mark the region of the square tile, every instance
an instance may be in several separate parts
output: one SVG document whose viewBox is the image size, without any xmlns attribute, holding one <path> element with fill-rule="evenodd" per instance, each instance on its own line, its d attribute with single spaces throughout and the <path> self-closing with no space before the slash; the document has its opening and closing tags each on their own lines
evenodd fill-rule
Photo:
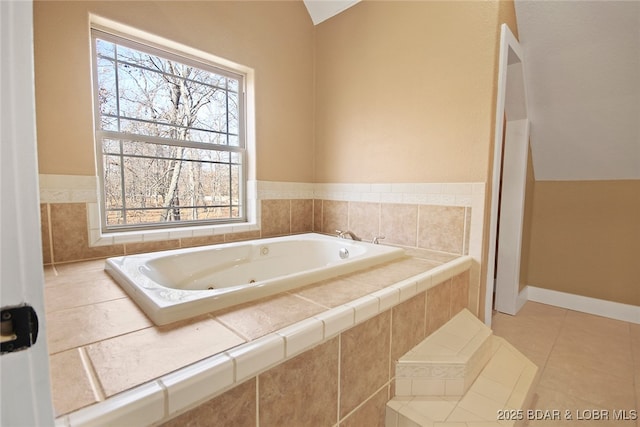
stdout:
<svg viewBox="0 0 640 427">
<path fill-rule="evenodd" d="M 51 388 L 54 410 L 56 416 L 62 415 L 97 402 L 100 397 L 95 390 L 91 379 L 91 375 L 87 370 L 82 358 L 81 349 L 74 349 L 51 355 L 49 359 L 50 366 Z"/>
<path fill-rule="evenodd" d="M 263 237 L 269 237 L 289 234 L 291 231 L 291 204 L 290 200 L 278 199 L 273 200 L 262 200 L 261 205 L 261 229 Z"/>
<path fill-rule="evenodd" d="M 337 422 L 338 398 L 338 377 L 339 339 L 336 337 L 259 375 L 259 425 L 265 427 L 271 426 L 276 427 L 287 425 L 333 425 Z"/>
<path fill-rule="evenodd" d="M 75 279 L 67 281 L 59 281 L 52 285 L 45 287 L 46 312 L 51 312 L 83 306 L 88 306 L 92 304 L 123 298 L 127 298 L 127 294 L 105 273 L 100 272 L 87 277 Z"/>
<path fill-rule="evenodd" d="M 363 240 L 370 241 L 375 237 L 380 235 L 379 229 L 380 227 L 380 203 L 356 202 L 350 202 L 348 210 L 348 229 L 352 231 Z"/>
<path fill-rule="evenodd" d="M 88 346 L 87 351 L 106 394 L 109 396 L 143 383 L 157 378 L 188 365 L 243 343 L 244 340 L 214 320 L 210 319 L 197 318 L 160 327 L 152 327 L 108 339 Z"/>
<path fill-rule="evenodd" d="M 371 427 L 390 427 L 389 425 L 385 425 L 386 413 L 386 403 L 389 399 L 388 388 L 384 387 L 377 393 L 356 410 L 347 418 L 341 421 L 340 426 L 343 427 L 360 427 L 364 426 Z"/>
<path fill-rule="evenodd" d="M 382 203 L 380 211 L 380 234 L 386 236 L 385 243 L 394 244 L 411 247 L 417 246 L 417 229 L 418 205 L 404 204 Z"/>
<path fill-rule="evenodd" d="M 458 254 L 463 254 L 465 221 L 465 207 L 429 205 L 420 205 L 418 216 L 418 234 L 417 247 Z"/>
<path fill-rule="evenodd" d="M 340 335 L 341 348 L 340 373 L 340 417 L 342 418 L 387 382 L 390 378 L 390 313 L 386 311 L 345 332 Z"/>
<path fill-rule="evenodd" d="M 306 319 L 325 310 L 323 306 L 290 294 L 283 293 L 278 295 L 250 302 L 214 313 L 217 320 L 248 340 L 259 338 L 301 320 Z"/>
<path fill-rule="evenodd" d="M 139 330 L 151 327 L 153 324 L 129 298 L 123 298 L 114 300 L 47 313 L 46 317 L 47 323 L 47 337 L 50 354 L 93 343 Z"/>
<path fill-rule="evenodd" d="M 369 294 L 379 289 L 365 282 L 355 282 L 347 280 L 343 276 L 319 282 L 318 282 L 294 291 L 293 293 L 328 308 L 335 307 L 346 303 Z"/>
</svg>

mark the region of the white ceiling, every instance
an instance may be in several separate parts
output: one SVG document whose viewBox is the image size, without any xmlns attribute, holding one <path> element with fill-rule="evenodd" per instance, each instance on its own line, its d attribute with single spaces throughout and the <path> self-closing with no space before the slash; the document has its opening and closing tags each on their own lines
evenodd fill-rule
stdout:
<svg viewBox="0 0 640 427">
<path fill-rule="evenodd" d="M 537 180 L 583 180 L 640 179 L 640 1 L 558 1 L 516 0 L 515 4 L 520 43 L 523 49 L 534 167 Z"/>
<path fill-rule="evenodd" d="M 615 1 L 611 0 L 515 0 L 519 38 L 523 49 L 534 167 L 537 180 L 595 180 L 640 179 L 640 0 Z M 303 0 L 313 21 L 316 25 L 356 4 L 360 0 Z"/>
<path fill-rule="evenodd" d="M 314 26 L 358 3 L 361 0 L 304 0 L 305 5 L 314 24 Z"/>
</svg>

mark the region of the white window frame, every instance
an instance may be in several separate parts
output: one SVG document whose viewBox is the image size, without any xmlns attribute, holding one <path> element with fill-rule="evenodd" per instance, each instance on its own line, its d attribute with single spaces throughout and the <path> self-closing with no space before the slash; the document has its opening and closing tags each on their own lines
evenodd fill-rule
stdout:
<svg viewBox="0 0 640 427">
<path fill-rule="evenodd" d="M 243 207 L 244 213 L 243 218 L 220 222 L 204 222 L 196 221 L 185 223 L 172 222 L 122 228 L 118 227 L 107 229 L 104 217 L 104 204 L 102 200 L 102 155 L 100 151 L 101 143 L 97 121 L 94 134 L 95 139 L 97 177 L 100 184 L 98 191 L 98 204 L 89 205 L 88 219 L 89 223 L 90 245 L 96 246 L 129 242 L 138 242 L 186 237 L 197 237 L 217 234 L 259 230 L 259 201 L 257 197 L 255 174 L 255 129 L 254 70 L 250 68 L 225 59 L 137 29 L 123 25 L 95 15 L 90 15 L 90 28 L 113 36 L 119 39 L 116 43 L 127 45 L 121 40 L 129 40 L 173 56 L 177 56 L 179 61 L 185 63 L 204 63 L 217 69 L 244 76 L 243 101 L 244 126 L 241 130 L 244 134 L 245 156 L 243 160 L 243 176 L 240 184 L 244 193 Z M 95 62 L 95 44 L 92 36 L 92 59 L 93 97 L 97 83 L 94 74 Z M 100 115 L 94 99 L 95 120 L 99 119 Z"/>
</svg>

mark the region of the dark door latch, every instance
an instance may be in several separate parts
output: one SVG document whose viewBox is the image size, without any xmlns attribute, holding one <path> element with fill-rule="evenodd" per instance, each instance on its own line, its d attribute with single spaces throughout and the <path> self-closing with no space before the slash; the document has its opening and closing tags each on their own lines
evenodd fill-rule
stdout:
<svg viewBox="0 0 640 427">
<path fill-rule="evenodd" d="M 33 345 L 36 341 L 38 333 L 38 319 L 35 310 L 30 306 L 25 305 L 14 307 L 6 307 L 1 309 L 0 318 L 0 333 L 1 337 L 0 348 L 0 354 L 18 351 L 28 348 Z"/>
</svg>

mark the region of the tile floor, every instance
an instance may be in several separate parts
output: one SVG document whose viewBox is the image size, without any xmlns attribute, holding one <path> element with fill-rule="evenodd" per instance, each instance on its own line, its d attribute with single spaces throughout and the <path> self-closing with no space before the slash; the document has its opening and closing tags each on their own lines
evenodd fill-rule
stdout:
<svg viewBox="0 0 640 427">
<path fill-rule="evenodd" d="M 494 313 L 492 327 L 495 335 L 503 337 L 533 361 L 539 368 L 532 408 L 534 412 L 531 417 L 524 415 L 529 426 L 539 427 L 546 426 L 605 426 L 640 427 L 640 421 L 636 415 L 640 413 L 640 325 L 596 316 L 528 301 L 516 316 Z"/>
</svg>

